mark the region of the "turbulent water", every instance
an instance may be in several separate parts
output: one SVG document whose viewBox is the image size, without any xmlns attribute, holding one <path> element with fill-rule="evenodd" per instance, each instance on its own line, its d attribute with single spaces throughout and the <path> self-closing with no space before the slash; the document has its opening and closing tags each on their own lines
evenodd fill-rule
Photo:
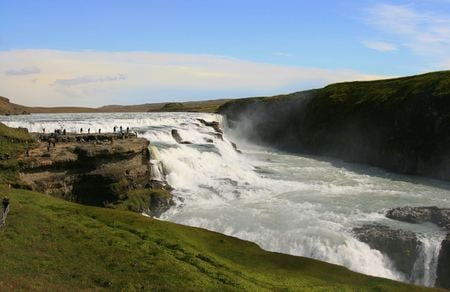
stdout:
<svg viewBox="0 0 450 292">
<path fill-rule="evenodd" d="M 376 168 L 311 157 L 292 155 L 257 146 L 245 141 L 237 140 L 238 135 L 226 129 L 223 141 L 212 128 L 201 124 L 196 118 L 221 121 L 221 117 L 213 114 L 159 113 L 122 113 L 118 114 L 59 114 L 1 117 L 2 121 L 10 126 L 27 128 L 31 131 L 40 132 L 45 128 L 47 132 L 62 128 L 72 131 L 89 128 L 93 131 L 111 132 L 114 126 L 129 127 L 149 140 L 159 154 L 152 158 L 152 164 L 157 165 L 160 161 L 163 167 L 153 169 L 154 175 L 166 180 L 175 190 L 177 205 L 161 216 L 166 220 L 209 229 L 255 242 L 268 250 L 310 257 L 341 265 L 362 273 L 433 286 L 436 276 L 437 257 L 443 235 L 438 228 L 430 224 L 416 225 L 394 221 L 384 217 L 385 209 L 400 206 L 429 206 L 450 207 L 450 184 L 417 177 L 393 174 Z M 413 279 L 408 279 L 394 268 L 388 257 L 356 239 L 352 232 L 353 227 L 375 222 L 397 228 L 407 229 L 418 233 L 422 244 L 420 255 L 415 264 Z M 171 135 L 171 129 L 177 129 L 182 139 L 193 144 L 178 145 Z M 230 141 L 236 142 L 242 154 L 235 152 Z"/>
</svg>

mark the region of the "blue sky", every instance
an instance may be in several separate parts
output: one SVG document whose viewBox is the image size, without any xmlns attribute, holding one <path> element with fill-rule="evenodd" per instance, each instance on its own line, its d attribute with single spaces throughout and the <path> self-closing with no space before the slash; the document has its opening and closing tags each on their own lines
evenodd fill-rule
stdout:
<svg viewBox="0 0 450 292">
<path fill-rule="evenodd" d="M 436 70 L 450 69 L 450 0 L 394 1 L 265 1 L 243 0 L 211 1 L 203 0 L 177 1 L 101 0 L 45 1 L 1 0 L 0 5 L 0 88 L 0 94 L 25 104 L 62 105 L 99 105 L 107 103 L 125 104 L 169 100 L 185 100 L 274 94 L 322 86 L 330 82 L 358 79 L 362 80 L 413 74 Z"/>
</svg>

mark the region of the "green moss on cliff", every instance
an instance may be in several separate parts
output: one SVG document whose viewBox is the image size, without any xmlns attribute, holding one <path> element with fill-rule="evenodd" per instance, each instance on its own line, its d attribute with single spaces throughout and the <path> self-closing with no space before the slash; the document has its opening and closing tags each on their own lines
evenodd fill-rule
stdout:
<svg viewBox="0 0 450 292">
<path fill-rule="evenodd" d="M 125 193 L 122 197 L 118 204 L 112 207 L 119 209 L 132 211 L 140 213 L 144 212 L 148 212 L 160 208 L 161 202 L 169 202 L 173 199 L 170 191 L 161 189 L 140 189 L 138 190 L 132 190 Z"/>
<path fill-rule="evenodd" d="M 310 290 L 369 291 L 414 291 L 422 288 L 350 272 L 345 268 L 309 259 L 264 251 L 252 243 L 212 232 L 147 218 L 131 212 L 84 206 L 29 191 L 11 190 L 11 207 L 6 228 L 1 230 L 0 251 L 0 290 L 50 290 L 54 291 L 83 290 L 119 290 L 134 291 L 138 290 L 179 291 L 247 290 L 256 291 L 274 290 L 299 291 Z"/>
<path fill-rule="evenodd" d="M 245 120 L 247 127 L 252 130 L 245 134 L 258 138 L 263 142 L 288 151 L 337 157 L 348 161 L 368 164 L 382 167 L 402 173 L 427 175 L 450 181 L 450 71 L 441 71 L 415 76 L 384 80 L 333 84 L 321 89 L 273 97 L 246 99 L 230 102 L 221 107 L 220 111 L 226 114 L 232 125 L 239 127 L 239 120 Z"/>
</svg>

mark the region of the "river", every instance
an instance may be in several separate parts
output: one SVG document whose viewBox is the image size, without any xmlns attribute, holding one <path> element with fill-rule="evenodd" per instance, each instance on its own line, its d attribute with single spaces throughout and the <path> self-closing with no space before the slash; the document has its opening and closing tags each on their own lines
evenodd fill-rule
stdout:
<svg viewBox="0 0 450 292">
<path fill-rule="evenodd" d="M 9 126 L 24 127 L 33 132 L 52 131 L 59 129 L 74 131 L 85 130 L 111 132 L 114 126 L 128 127 L 150 141 L 158 150 L 168 183 L 173 187 L 177 205 L 162 215 L 162 219 L 192 226 L 200 227 L 252 241 L 267 250 L 309 257 L 345 266 L 357 272 L 404 281 L 408 280 L 422 285 L 433 286 L 436 276 L 436 262 L 443 233 L 433 224 L 408 224 L 384 218 L 384 212 L 389 208 L 403 206 L 429 206 L 450 207 L 450 184 L 435 180 L 391 173 L 377 168 L 317 157 L 294 155 L 255 145 L 226 128 L 222 139 L 213 129 L 198 122 L 198 118 L 222 122 L 222 117 L 214 114 L 184 113 L 93 113 L 87 114 L 39 114 L 23 116 L 1 116 L 0 120 Z M 414 278 L 410 279 L 396 270 L 388 257 L 355 238 L 351 228 L 373 222 L 417 232 L 422 243 L 421 256 L 417 259 Z M 177 144 L 171 134 L 171 129 L 177 129 L 182 139 L 193 144 Z M 235 142 L 242 153 L 237 153 L 230 142 Z"/>
</svg>

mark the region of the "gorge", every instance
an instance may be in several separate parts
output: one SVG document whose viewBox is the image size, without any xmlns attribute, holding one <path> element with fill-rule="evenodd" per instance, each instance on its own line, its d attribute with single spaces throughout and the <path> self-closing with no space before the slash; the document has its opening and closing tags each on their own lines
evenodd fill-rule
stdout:
<svg viewBox="0 0 450 292">
<path fill-rule="evenodd" d="M 448 199 L 450 186 L 446 182 L 411 176 L 391 173 L 378 168 L 348 163 L 338 160 L 306 155 L 295 155 L 264 146 L 259 146 L 241 137 L 242 133 L 228 127 L 221 115 L 194 113 L 116 113 L 110 114 L 90 113 L 86 114 L 43 114 L 2 117 L 2 122 L 13 127 L 25 127 L 32 132 L 53 131 L 61 128 L 73 133 L 82 128 L 102 129 L 102 132 L 113 132 L 112 126 L 130 127 L 138 136 L 150 142 L 149 158 L 151 165 L 163 165 L 151 171 L 154 178 L 165 179 L 171 187 L 175 206 L 160 215 L 161 219 L 204 228 L 255 242 L 267 250 L 310 257 L 345 266 L 357 272 L 430 286 L 434 286 L 437 276 L 437 264 L 441 242 L 445 236 L 445 230 L 427 222 L 414 224 L 389 219 L 383 215 L 387 210 L 395 207 L 428 205 L 450 207 Z M 412 233 L 418 243 L 414 258 L 410 258 L 410 270 L 399 268 L 398 263 L 388 252 L 361 239 L 354 229 L 376 223 L 390 230 L 404 229 Z M 216 129 L 200 121 L 223 125 L 224 134 L 219 136 Z M 172 135 L 175 129 L 181 140 L 177 142 Z M 234 141 L 237 145 L 240 153 L 233 146 Z M 100 144 L 92 149 L 102 149 Z"/>
</svg>

